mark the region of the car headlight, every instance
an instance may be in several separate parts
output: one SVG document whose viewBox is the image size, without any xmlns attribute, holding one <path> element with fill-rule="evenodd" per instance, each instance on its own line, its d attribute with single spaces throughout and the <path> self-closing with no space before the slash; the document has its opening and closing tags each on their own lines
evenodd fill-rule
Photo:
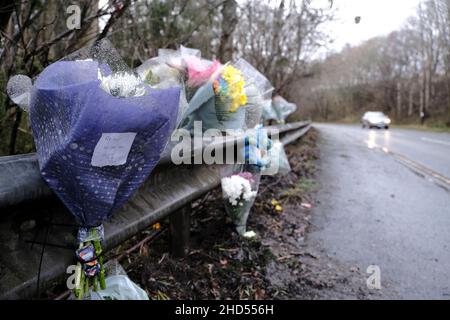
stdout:
<svg viewBox="0 0 450 320">
<path fill-rule="evenodd" d="M 390 124 L 391 123 L 391 119 L 388 118 L 384 120 L 385 125 L 386 124 Z"/>
</svg>

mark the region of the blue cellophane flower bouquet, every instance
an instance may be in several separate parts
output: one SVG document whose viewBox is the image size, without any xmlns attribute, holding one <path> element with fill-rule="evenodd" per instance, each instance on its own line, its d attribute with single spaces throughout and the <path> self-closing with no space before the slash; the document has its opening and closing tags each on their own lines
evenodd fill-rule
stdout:
<svg viewBox="0 0 450 320">
<path fill-rule="evenodd" d="M 171 87 L 164 89 L 154 89 L 144 84 L 142 80 L 125 65 L 109 43 L 103 41 L 68 58 L 51 64 L 40 74 L 31 90 L 30 107 L 30 119 L 37 150 L 42 177 L 72 213 L 80 226 L 78 239 L 80 244 L 77 254 L 82 269 L 81 278 L 84 287 L 77 287 L 76 295 L 81 298 L 91 282 L 95 286 L 104 285 L 100 242 L 103 237 L 102 223 L 124 204 L 145 180 L 156 166 L 174 128 L 175 128 L 180 96 L 180 87 Z"/>
</svg>

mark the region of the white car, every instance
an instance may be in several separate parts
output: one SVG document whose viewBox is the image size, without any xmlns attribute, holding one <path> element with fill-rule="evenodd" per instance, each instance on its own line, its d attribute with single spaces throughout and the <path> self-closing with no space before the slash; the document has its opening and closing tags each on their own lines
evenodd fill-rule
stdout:
<svg viewBox="0 0 450 320">
<path fill-rule="evenodd" d="M 391 123 L 391 119 L 382 112 L 366 112 L 362 118 L 361 120 L 363 128 L 367 127 L 371 129 L 373 128 L 388 129 Z"/>
</svg>

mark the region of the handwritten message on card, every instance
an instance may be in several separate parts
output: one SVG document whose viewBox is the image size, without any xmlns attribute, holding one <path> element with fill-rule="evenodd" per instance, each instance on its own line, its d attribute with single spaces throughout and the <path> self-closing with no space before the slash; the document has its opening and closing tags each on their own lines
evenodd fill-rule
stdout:
<svg viewBox="0 0 450 320">
<path fill-rule="evenodd" d="M 136 136 L 136 133 L 103 133 L 95 148 L 91 161 L 91 165 L 95 167 L 116 166 L 122 165 L 126 163 L 129 152 Z"/>
</svg>

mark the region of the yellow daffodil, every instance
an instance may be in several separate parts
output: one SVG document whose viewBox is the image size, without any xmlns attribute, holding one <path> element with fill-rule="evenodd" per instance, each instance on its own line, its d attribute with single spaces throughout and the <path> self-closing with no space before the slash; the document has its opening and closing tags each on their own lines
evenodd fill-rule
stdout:
<svg viewBox="0 0 450 320">
<path fill-rule="evenodd" d="M 223 80 L 227 83 L 227 89 L 226 94 L 232 99 L 229 111 L 232 112 L 236 112 L 239 108 L 247 103 L 247 97 L 244 90 L 245 82 L 244 78 L 241 71 L 232 66 L 228 65 L 223 68 L 221 76 Z M 216 90 L 217 85 L 214 90 Z"/>
<path fill-rule="evenodd" d="M 240 97 L 241 101 L 240 99 L 240 104 L 243 105 L 247 104 L 247 96 L 245 95 L 243 95 Z"/>
</svg>

